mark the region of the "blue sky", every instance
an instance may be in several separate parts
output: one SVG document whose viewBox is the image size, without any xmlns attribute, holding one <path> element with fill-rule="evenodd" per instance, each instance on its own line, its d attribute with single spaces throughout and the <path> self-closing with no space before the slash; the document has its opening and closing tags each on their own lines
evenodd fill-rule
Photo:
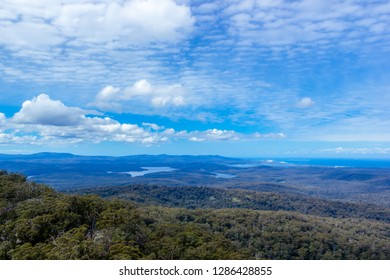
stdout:
<svg viewBox="0 0 390 280">
<path fill-rule="evenodd" d="M 79 154 L 107 154 L 118 155 L 148 153 L 155 154 L 217 154 L 233 156 L 330 157 L 390 157 L 390 1 L 332 0 L 227 0 L 223 1 L 173 0 L 2 0 L 0 4 L 0 153 L 29 153 L 43 151 L 73 152 Z"/>
</svg>

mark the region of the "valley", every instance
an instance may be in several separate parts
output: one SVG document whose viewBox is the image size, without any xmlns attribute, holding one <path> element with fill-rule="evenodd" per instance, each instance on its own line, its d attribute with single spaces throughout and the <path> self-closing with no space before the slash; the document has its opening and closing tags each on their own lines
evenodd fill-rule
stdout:
<svg viewBox="0 0 390 280">
<path fill-rule="evenodd" d="M 298 164 L 268 160 L 227 158 L 215 156 L 171 156 L 89 157 L 66 154 L 43 153 L 19 156 L 0 155 L 0 212 L 0 259 L 204 259 L 390 259 L 390 220 L 389 189 L 390 176 L 388 167 L 341 167 Z"/>
<path fill-rule="evenodd" d="M 142 155 L 119 157 L 78 156 L 70 154 L 43 153 L 30 155 L 0 155 L 0 168 L 13 172 L 19 172 L 27 176 L 34 181 L 46 184 L 60 191 L 70 191 L 83 188 L 126 186 L 136 184 L 170 186 L 183 186 L 228 188 L 277 193 L 307 195 L 313 197 L 350 202 L 360 202 L 390 207 L 390 174 L 387 161 L 317 160 L 293 160 L 289 163 L 281 160 L 249 159 L 229 158 L 217 156 L 194 156 Z M 360 167 L 338 167 L 347 163 L 351 165 L 355 164 Z M 331 162 L 335 166 L 328 166 Z"/>
</svg>

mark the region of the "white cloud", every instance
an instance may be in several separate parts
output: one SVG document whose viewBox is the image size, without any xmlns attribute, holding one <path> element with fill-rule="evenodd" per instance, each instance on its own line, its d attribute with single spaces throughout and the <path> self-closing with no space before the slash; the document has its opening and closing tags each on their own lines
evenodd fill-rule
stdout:
<svg viewBox="0 0 390 280">
<path fill-rule="evenodd" d="M 69 38 L 76 37 L 76 40 L 85 43 L 114 43 L 118 41 L 126 45 L 131 44 L 140 44 L 152 42 L 170 42 L 179 40 L 191 30 L 194 23 L 194 20 L 188 7 L 182 5 L 178 5 L 172 0 L 134 0 L 118 2 L 114 0 L 107 3 L 92 2 L 80 4 L 65 5 L 61 10 L 59 17 L 53 23 Z"/>
<path fill-rule="evenodd" d="M 186 105 L 186 91 L 180 84 L 166 85 L 153 85 L 148 81 L 144 79 L 136 81 L 133 85 L 121 90 L 120 88 L 116 88 L 112 86 L 107 86 L 98 93 L 95 98 L 95 102 L 91 104 L 100 109 L 107 110 L 120 111 L 125 103 L 132 100 L 139 101 L 143 103 L 154 107 L 177 106 L 182 106 Z"/>
<path fill-rule="evenodd" d="M 183 136 L 191 141 L 197 142 L 218 141 L 235 141 L 240 139 L 239 135 L 237 132 L 230 130 L 208 129 L 210 130 L 202 131 L 195 131 L 189 132 L 183 131 L 178 134 L 181 136 Z"/>
<path fill-rule="evenodd" d="M 312 99 L 308 97 L 306 97 L 302 98 L 300 101 L 299 100 L 296 104 L 297 107 L 304 108 L 310 107 L 314 105 L 315 103 Z"/>
<path fill-rule="evenodd" d="M 0 133 L 0 144 L 36 144 L 37 142 L 37 137 L 35 136 L 30 135 L 24 136 L 18 136 L 14 134 L 16 133 Z"/>
<path fill-rule="evenodd" d="M 283 2 L 282 0 L 257 0 L 256 3 L 257 6 L 260 7 L 265 8 L 276 7 L 280 6 Z"/>
<path fill-rule="evenodd" d="M 122 47 L 140 44 L 148 44 L 152 42 L 175 42 L 184 38 L 192 31 L 195 20 L 191 14 L 189 7 L 179 4 L 172 0 L 136 0 L 118 1 L 96 0 L 72 1 L 61 0 L 45 1 L 27 1 L 23 0 L 13 1 L 3 0 L 0 5 L 0 21 L 0 30 L 1 36 L 0 43 L 9 47 L 41 48 L 45 46 L 49 47 L 63 43 L 70 45 L 79 45 L 99 44 Z"/>
<path fill-rule="evenodd" d="M 0 112 L 0 134 L 3 130 L 4 127 L 5 129 L 6 123 L 6 118 L 5 114 Z"/>
<path fill-rule="evenodd" d="M 141 124 L 145 127 L 149 127 L 153 130 L 157 131 L 161 130 L 165 128 L 164 126 L 160 126 L 156 124 L 152 123 L 143 123 Z"/>
<path fill-rule="evenodd" d="M 143 94 L 148 94 L 152 93 L 152 86 L 148 80 L 143 79 L 134 83 L 134 85 L 130 88 L 127 89 L 127 91 L 129 95 L 136 94 L 142 95 Z"/>
<path fill-rule="evenodd" d="M 219 8 L 218 3 L 203 3 L 194 9 L 197 11 L 195 12 L 200 13 L 208 13 L 216 11 Z"/>
<path fill-rule="evenodd" d="M 67 0 L 2 0 L 0 4 L 0 77 L 5 83 L 5 88 L 12 86 L 6 82 L 38 82 L 33 87 L 58 85 L 59 89 L 67 87 L 78 88 L 74 93 L 63 92 L 65 100 L 73 100 L 76 105 L 78 94 L 96 107 L 105 111 L 164 116 L 175 120 L 188 119 L 211 123 L 229 123 L 254 127 L 265 126 L 298 138 L 304 133 L 323 139 L 344 137 L 346 128 L 361 134 L 358 139 L 388 139 L 388 127 L 378 124 L 389 118 L 385 106 L 388 89 L 375 97 L 363 83 L 368 82 L 379 88 L 381 80 L 386 80 L 385 63 L 381 55 L 387 49 L 374 47 L 374 42 L 388 45 L 389 27 L 387 14 L 389 5 L 380 0 L 368 3 L 361 1 L 251 0 L 205 1 Z M 360 76 L 358 68 L 374 76 L 374 81 L 363 77 L 361 99 L 340 101 L 357 83 L 353 80 Z M 369 116 L 372 120 L 364 125 L 374 127 L 369 134 L 362 130 L 361 121 L 331 129 L 343 120 L 358 114 Z M 194 27 L 194 17 L 199 15 L 212 18 L 212 22 L 198 22 Z M 191 42 L 181 41 L 195 26 L 197 29 Z M 80 112 L 78 117 L 70 117 L 70 121 L 78 122 L 85 112 Z M 59 117 L 46 122 L 67 122 Z M 312 88 L 314 96 L 301 98 L 311 94 L 305 90 Z M 339 44 L 350 44 L 346 49 L 339 48 Z M 365 109 L 374 99 L 379 102 Z M 352 139 L 355 133 L 351 131 L 347 139 Z M 375 112 L 382 117 L 370 117 Z M 9 97 L 3 94 L 0 99 L 5 100 Z M 324 126 L 330 126 L 325 135 Z M 104 126 L 110 130 L 116 126 Z M 154 128 L 145 126 L 146 131 Z"/>
<path fill-rule="evenodd" d="M 143 79 L 136 82 L 131 86 L 124 90 L 125 96 L 123 99 L 127 99 L 129 100 L 136 97 L 141 98 L 145 98 L 154 106 L 158 107 L 162 107 L 168 105 L 180 106 L 185 105 L 185 101 L 184 94 L 185 96 L 185 91 L 182 85 L 178 84 L 168 85 L 160 85 L 154 86 L 148 81 Z"/>
<path fill-rule="evenodd" d="M 385 26 L 376 24 L 380 22 L 380 16 L 387 13 L 388 7 L 388 1 L 377 1 L 370 3 L 363 2 L 358 0 L 345 1 L 333 0 L 305 0 L 291 1 L 287 0 L 273 1 L 263 1 L 248 0 L 244 1 L 233 1 L 226 7 L 224 12 L 229 19 L 230 32 L 240 37 L 240 41 L 245 42 L 273 47 L 291 45 L 298 43 L 311 44 L 318 42 L 324 39 L 331 40 L 334 44 L 343 43 L 348 40 L 347 34 L 352 30 L 359 34 L 361 38 L 371 37 L 376 33 L 380 33 L 386 40 L 386 34 L 388 30 Z M 375 27 L 371 28 L 369 26 L 364 28 L 357 26 L 358 21 L 372 19 Z"/>
<path fill-rule="evenodd" d="M 176 96 L 175 95 L 176 90 L 177 92 L 181 91 L 181 86 L 175 86 L 171 88 L 166 89 L 168 90 L 164 92 L 162 92 L 152 98 L 151 102 L 153 106 L 158 107 L 163 107 L 168 105 L 171 104 L 175 106 L 181 106 L 185 105 L 184 97 L 180 95 Z"/>
<path fill-rule="evenodd" d="M 52 100 L 48 95 L 42 94 L 39 96 L 24 102 L 20 111 L 15 114 L 9 121 L 5 127 L 12 132 L 7 134 L 10 141 L 17 136 L 15 133 L 25 133 L 34 135 L 34 143 L 67 143 L 88 142 L 119 141 L 124 142 L 149 144 L 167 140 L 158 134 L 152 133 L 135 124 L 122 123 L 107 117 L 88 117 L 87 114 L 91 112 L 75 107 L 68 107 L 58 100 Z M 0 116 L 1 123 L 5 121 L 5 116 Z M 3 134 L 3 140 L 7 138 Z M 30 138 L 18 138 L 30 140 Z"/>
<path fill-rule="evenodd" d="M 106 86 L 105 88 L 100 91 L 96 97 L 98 100 L 102 100 L 113 99 L 117 95 L 120 90 L 119 88 L 115 88 L 111 86 Z"/>
<path fill-rule="evenodd" d="M 1 0 L 0 5 L 0 55 L 1 59 L 0 72 L 1 79 L 8 82 L 22 81 L 44 83 L 68 83 L 85 89 L 84 95 L 97 90 L 96 86 L 100 87 L 112 83 L 124 85 L 129 78 L 137 80 L 143 77 L 156 78 L 167 85 L 171 82 L 167 80 L 161 81 L 167 68 L 162 66 L 161 56 L 177 53 L 181 43 L 185 43 L 193 33 L 195 26 L 195 19 L 187 1 L 165 0 L 41 0 L 37 1 L 19 0 Z M 160 100 L 155 100 L 155 104 L 165 104 Z M 118 104 L 114 103 L 110 106 L 118 109 Z"/>
<path fill-rule="evenodd" d="M 35 48 L 37 49 L 50 47 L 61 44 L 65 39 L 61 37 L 61 35 L 55 27 L 46 24 L 41 22 L 28 21 L 14 23 L 14 22 L 9 21 L 0 23 L 0 31 L 2 35 L 0 38 L 0 45 L 5 45 L 12 48 Z"/>
<path fill-rule="evenodd" d="M 282 139 L 288 137 L 283 133 L 274 133 L 262 134 L 258 133 L 250 134 L 245 134 L 239 133 L 233 130 L 208 129 L 204 131 L 193 131 L 189 132 L 185 131 L 176 132 L 176 136 L 180 138 L 184 138 L 194 142 L 213 142 L 218 141 L 216 142 L 224 141 L 255 140 L 278 139 Z"/>
<path fill-rule="evenodd" d="M 254 136 L 254 138 L 261 139 L 282 139 L 287 137 L 287 135 L 283 133 L 272 133 L 264 134 L 256 133 L 252 136 Z"/>
<path fill-rule="evenodd" d="M 172 128 L 166 128 L 154 123 L 142 123 L 142 126 L 136 124 L 122 123 L 108 117 L 94 116 L 93 118 L 87 115 L 91 112 L 77 107 L 69 107 L 58 100 L 52 100 L 47 94 L 42 94 L 32 99 L 24 102 L 21 109 L 13 117 L 9 119 L 2 113 L 0 113 L 0 143 L 5 144 L 44 144 L 42 145 L 72 144 L 82 142 L 98 143 L 108 141 L 134 143 L 148 145 L 181 139 L 198 142 L 236 141 L 242 139 L 255 139 L 271 137 L 276 138 L 280 138 L 283 134 L 273 135 L 268 134 L 260 136 L 260 134 L 248 135 L 241 134 L 231 130 L 210 129 L 203 131 L 176 131 Z M 107 88 L 101 92 L 101 96 L 108 96 L 116 92 L 115 88 Z"/>
<path fill-rule="evenodd" d="M 13 122 L 21 124 L 35 124 L 50 125 L 61 126 L 76 125 L 80 123 L 83 115 L 87 111 L 84 111 L 78 108 L 67 107 L 60 101 L 55 100 L 51 100 L 49 96 L 45 94 L 41 94 L 33 99 L 24 102 L 20 111 L 16 113 L 12 119 Z"/>
<path fill-rule="evenodd" d="M 99 109 L 106 110 L 111 110 L 120 111 L 121 107 L 121 105 L 118 101 L 120 100 L 119 93 L 120 95 L 120 88 L 118 88 L 111 86 L 105 86 L 95 97 L 95 102 L 89 105 L 97 106 Z"/>
</svg>

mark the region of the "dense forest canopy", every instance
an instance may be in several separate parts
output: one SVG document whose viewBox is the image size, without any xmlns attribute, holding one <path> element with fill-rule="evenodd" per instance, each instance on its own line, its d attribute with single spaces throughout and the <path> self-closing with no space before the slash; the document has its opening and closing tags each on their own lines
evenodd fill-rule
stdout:
<svg viewBox="0 0 390 280">
<path fill-rule="evenodd" d="M 305 214 L 328 217 L 337 217 L 342 218 L 347 217 L 362 218 L 390 222 L 390 209 L 382 206 L 373 205 L 365 203 L 354 203 L 321 199 L 312 197 L 305 195 L 287 194 L 272 192 L 264 192 L 236 189 L 231 189 L 211 187 L 187 187 L 171 186 L 149 185 L 127 185 L 129 186 L 106 187 L 99 187 L 70 191 L 79 194 L 96 194 L 105 198 L 117 198 L 147 205 L 156 205 L 168 207 L 176 207 L 192 209 L 205 208 L 205 209 L 212 208 L 216 209 L 229 208 L 242 208 L 256 210 L 289 211 L 293 211 Z"/>
<path fill-rule="evenodd" d="M 385 221 L 376 221 L 352 215 L 341 218 L 327 217 L 324 213 L 320 215 L 299 213 L 299 208 L 292 211 L 258 210 L 232 208 L 212 209 L 190 209 L 161 206 L 145 205 L 117 199 L 107 200 L 92 194 L 84 195 L 59 193 L 46 186 L 27 181 L 23 175 L 12 174 L 2 171 L 0 175 L 0 259 L 390 259 L 390 224 Z"/>
</svg>

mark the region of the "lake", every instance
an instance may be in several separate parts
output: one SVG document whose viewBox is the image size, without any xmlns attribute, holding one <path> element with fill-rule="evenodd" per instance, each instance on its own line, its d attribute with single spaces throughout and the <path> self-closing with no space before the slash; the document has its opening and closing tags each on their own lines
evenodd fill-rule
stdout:
<svg viewBox="0 0 390 280">
<path fill-rule="evenodd" d="M 228 179 L 234 178 L 237 176 L 235 175 L 228 174 L 222 173 L 213 173 L 215 176 L 215 178 L 219 178 Z"/>
<path fill-rule="evenodd" d="M 138 177 L 143 176 L 147 174 L 163 172 L 171 172 L 176 170 L 178 170 L 170 167 L 140 167 L 145 170 L 140 171 L 136 171 L 122 172 L 120 173 L 123 173 L 131 175 L 131 177 Z"/>
</svg>

